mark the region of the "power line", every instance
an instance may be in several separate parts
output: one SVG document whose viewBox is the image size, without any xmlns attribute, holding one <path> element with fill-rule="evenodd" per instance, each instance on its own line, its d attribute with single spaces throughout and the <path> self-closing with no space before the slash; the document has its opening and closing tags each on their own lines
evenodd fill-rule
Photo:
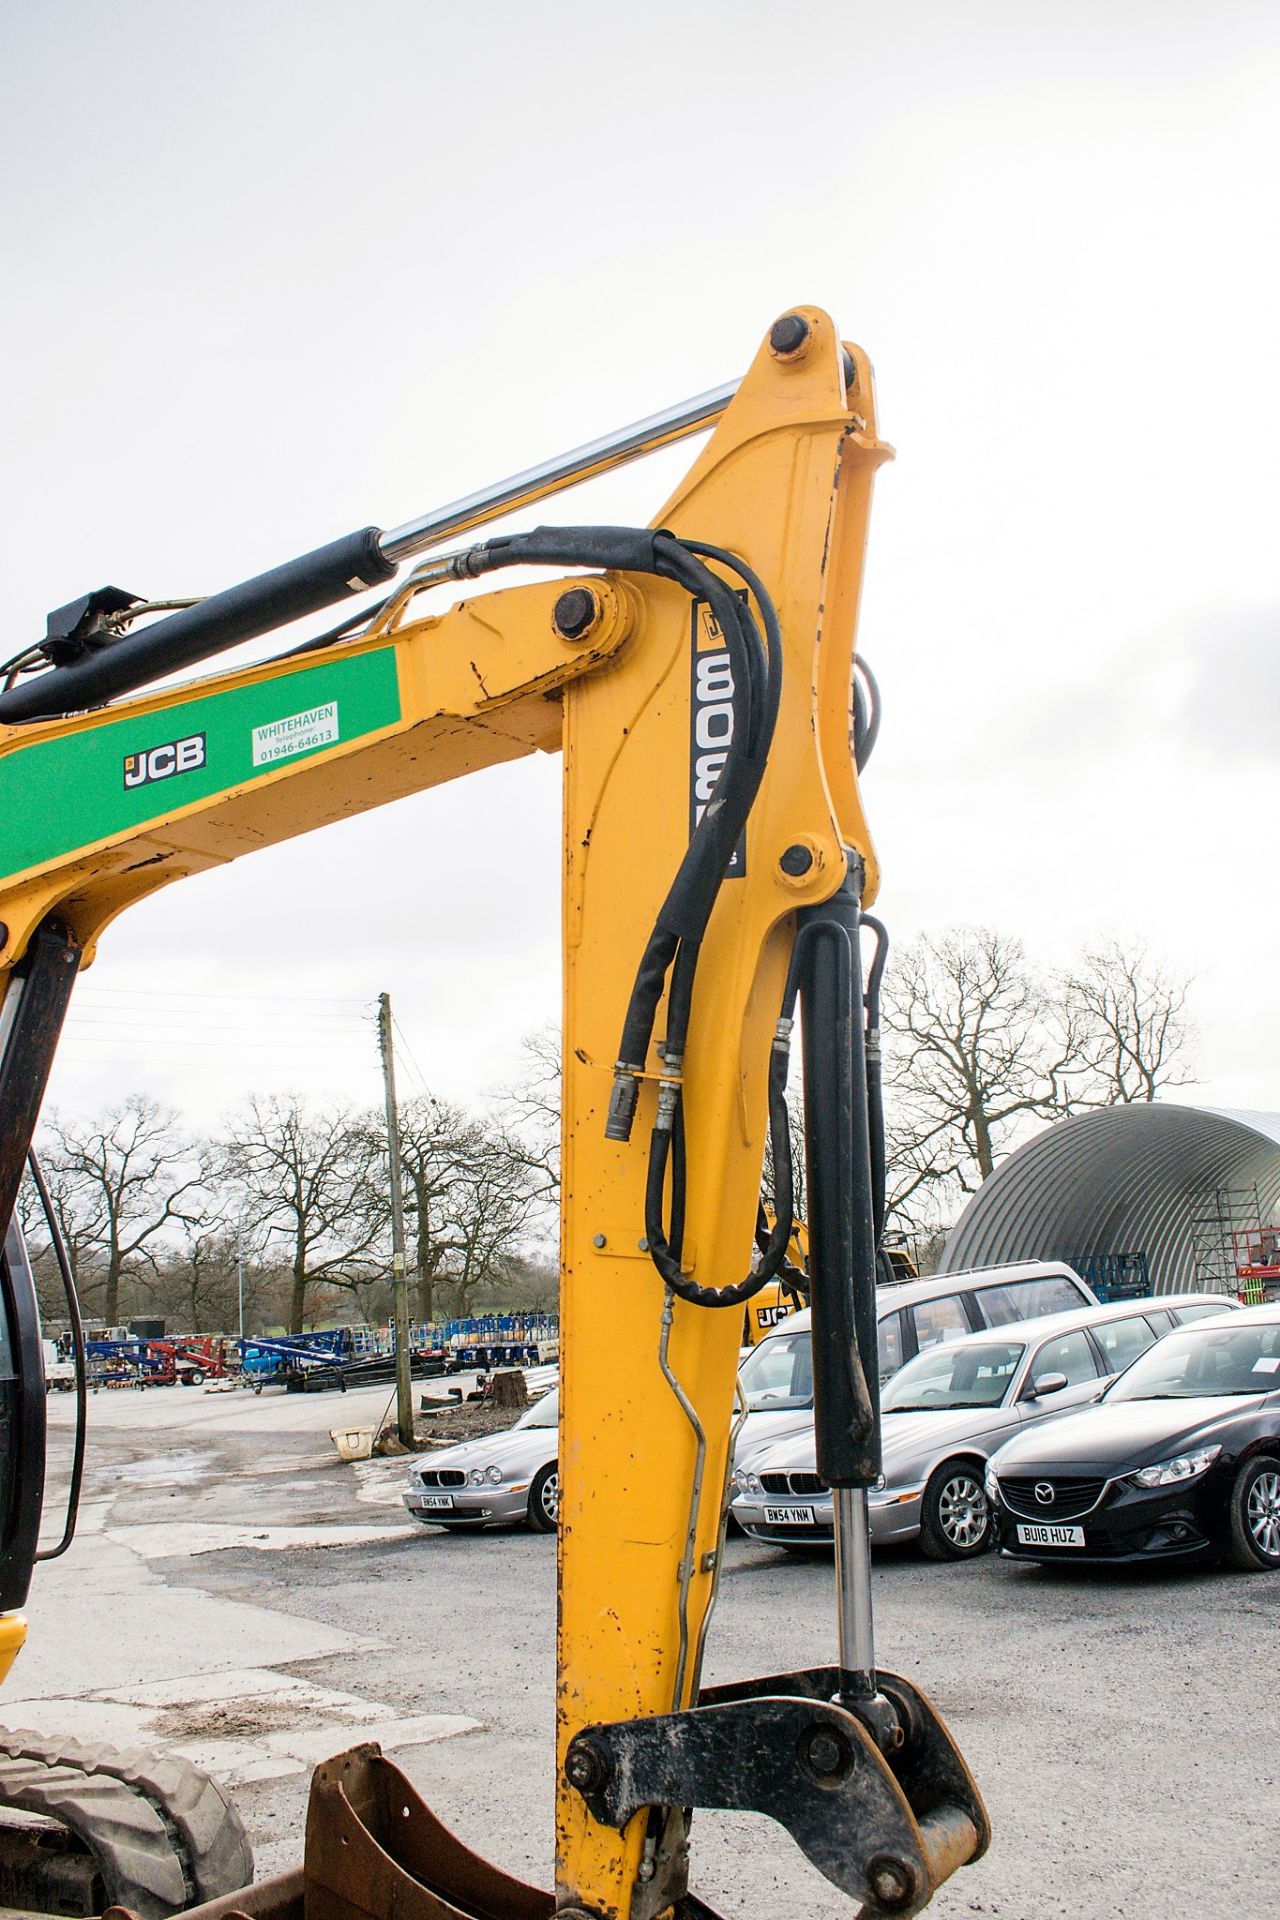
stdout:
<svg viewBox="0 0 1280 1920">
<path fill-rule="evenodd" d="M 230 1039 L 242 1032 L 252 1038 L 281 1032 L 304 1041 L 344 1041 L 348 1039 L 363 1039 L 368 1030 L 363 1021 L 318 1028 L 309 1021 L 198 1020 L 188 1014 L 165 1020 L 123 1020 L 114 1014 L 68 1014 L 67 1031 L 78 1029 L 85 1035 L 108 1032 L 131 1036 L 135 1033 L 162 1033 L 208 1035 L 215 1032 Z"/>
<path fill-rule="evenodd" d="M 86 984 L 77 988 L 77 999 L 101 995 L 154 1002 L 162 999 L 211 1000 L 230 1000 L 238 1002 L 255 1002 L 272 1006 L 289 1006 L 301 1003 L 357 1008 L 367 1012 L 373 1003 L 360 996 L 324 996 L 253 994 L 237 994 L 206 990 L 187 990 L 167 988 L 118 988 Z"/>
<path fill-rule="evenodd" d="M 400 1043 L 402 1055 L 410 1069 L 412 1079 L 416 1082 L 418 1091 L 423 1099 L 432 1099 L 430 1089 L 398 1020 L 393 1015 L 392 1020 L 395 1033 Z"/>
</svg>

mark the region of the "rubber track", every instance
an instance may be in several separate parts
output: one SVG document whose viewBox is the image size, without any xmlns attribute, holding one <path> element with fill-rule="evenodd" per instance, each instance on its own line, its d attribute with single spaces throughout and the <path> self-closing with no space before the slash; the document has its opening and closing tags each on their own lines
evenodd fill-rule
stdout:
<svg viewBox="0 0 1280 1920">
<path fill-rule="evenodd" d="M 142 1750 L 90 1747 L 70 1739 L 48 1739 L 33 1733 L 0 1731 L 0 1804 L 51 1817 L 77 1834 L 99 1859 L 109 1903 L 131 1907 L 144 1920 L 163 1920 L 169 1914 L 240 1889 L 253 1881 L 252 1853 L 240 1818 L 211 1777 L 181 1758 L 155 1756 Z"/>
</svg>

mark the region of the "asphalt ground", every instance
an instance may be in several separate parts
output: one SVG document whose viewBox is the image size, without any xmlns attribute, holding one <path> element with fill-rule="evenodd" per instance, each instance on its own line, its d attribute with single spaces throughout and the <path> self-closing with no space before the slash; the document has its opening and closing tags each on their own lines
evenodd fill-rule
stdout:
<svg viewBox="0 0 1280 1920">
<path fill-rule="evenodd" d="M 1 1702 L 8 1725 L 179 1746 L 231 1780 L 264 1875 L 300 1857 L 308 1763 L 372 1730 L 463 1839 L 500 1865 L 544 1886 L 551 1882 L 554 1540 L 517 1530 L 459 1537 L 406 1527 L 397 1500 L 404 1462 L 339 1465 L 326 1429 L 375 1421 L 385 1389 L 344 1396 L 212 1396 L 165 1389 L 95 1397 L 84 1532 L 67 1558 L 38 1571 L 28 1611 L 32 1635 Z M 930 1912 L 1021 1920 L 1168 1920 L 1191 1915 L 1280 1916 L 1280 1687 L 1277 1682 L 1280 1577 L 1199 1570 L 1099 1574 L 981 1562 L 938 1567 L 903 1549 L 875 1560 L 878 1659 L 924 1686 L 944 1713 L 986 1796 L 995 1836 L 989 1856 L 944 1887 Z M 705 1665 L 708 1682 L 746 1677 L 833 1658 L 831 1558 L 800 1558 L 732 1539 Z M 702 1814 L 695 1820 L 692 1885 L 726 1917 L 850 1915 L 849 1903 L 811 1870 L 787 1837 L 761 1817 Z M 52 1417 L 63 1438 L 71 1408 L 55 1400 Z"/>
</svg>

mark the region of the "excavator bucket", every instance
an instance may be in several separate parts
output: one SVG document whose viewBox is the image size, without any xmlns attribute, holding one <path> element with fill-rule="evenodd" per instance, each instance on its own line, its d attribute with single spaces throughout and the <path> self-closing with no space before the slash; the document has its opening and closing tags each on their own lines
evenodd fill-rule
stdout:
<svg viewBox="0 0 1280 1920">
<path fill-rule="evenodd" d="M 304 1866 L 190 1910 L 186 1920 L 434 1920 L 551 1920 L 557 1910 L 554 1896 L 518 1880 L 484 1861 L 453 1835 L 432 1812 L 404 1773 L 371 1742 L 351 1749 L 318 1766 L 312 1778 Z M 712 1910 L 690 1895 L 673 1908 L 674 1920 L 718 1920 Z M 108 1908 L 103 1920 L 140 1920 L 129 1907 Z"/>
<path fill-rule="evenodd" d="M 394 1920 L 550 1920 L 555 1906 L 553 1895 L 535 1889 L 489 1865 L 454 1836 L 431 1811 L 403 1772 L 373 1743 L 366 1742 L 319 1765 L 311 1779 L 304 1866 L 190 1910 L 191 1920 Z M 103 1920 L 141 1920 L 133 1909 L 119 1905 L 108 1910 Z"/>
<path fill-rule="evenodd" d="M 463 1920 L 548 1920 L 554 1910 L 554 1897 L 524 1884 L 482 1860 L 454 1836 L 429 1809 L 401 1770 L 374 1744 L 362 1744 L 319 1766 L 313 1777 L 307 1823 L 304 1871 L 306 1920 Z"/>
</svg>

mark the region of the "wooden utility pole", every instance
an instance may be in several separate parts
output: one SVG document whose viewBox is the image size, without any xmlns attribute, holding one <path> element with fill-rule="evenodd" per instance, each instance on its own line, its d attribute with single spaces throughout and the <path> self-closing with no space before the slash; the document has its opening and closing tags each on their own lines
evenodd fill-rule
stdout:
<svg viewBox="0 0 1280 1920">
<path fill-rule="evenodd" d="M 394 1067 L 391 1003 L 388 992 L 379 995 L 379 1039 L 383 1073 L 388 1150 L 392 1232 L 393 1304 L 393 1332 L 396 1369 L 397 1428 L 400 1441 L 409 1448 L 415 1445 L 412 1399 L 411 1353 L 406 1266 L 402 1171 Z"/>
</svg>

